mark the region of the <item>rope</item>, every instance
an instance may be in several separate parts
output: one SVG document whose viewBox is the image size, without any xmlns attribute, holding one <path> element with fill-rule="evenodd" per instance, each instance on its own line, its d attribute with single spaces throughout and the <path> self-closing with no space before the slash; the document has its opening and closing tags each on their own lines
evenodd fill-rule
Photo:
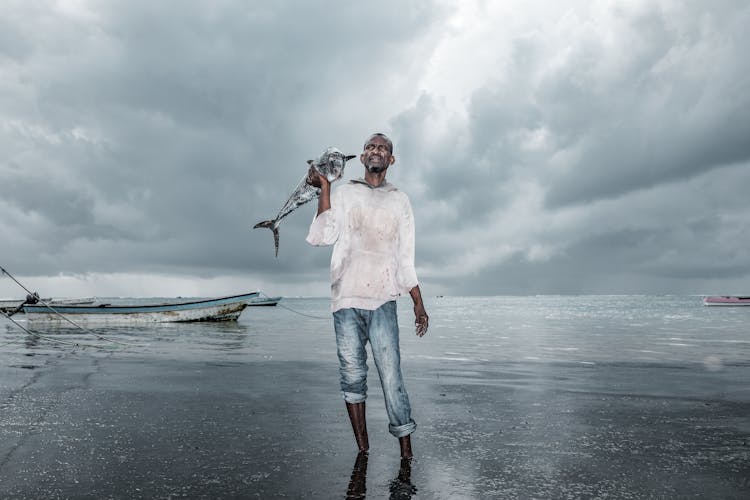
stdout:
<svg viewBox="0 0 750 500">
<path fill-rule="evenodd" d="M 85 333 L 95 336 L 97 339 L 128 347 L 143 347 L 142 345 L 132 344 L 122 342 L 110 339 L 105 337 L 90 330 L 71 320 L 71 319 L 60 313 L 49 304 L 43 300 L 38 301 L 49 309 L 55 314 L 60 317 L 67 322 L 76 327 L 80 329 Z"/>
<path fill-rule="evenodd" d="M 140 345 L 125 343 L 107 338 L 88 329 L 76 323 L 60 313 L 44 300 L 39 299 L 38 301 L 54 313 L 72 325 L 80 329 L 84 332 L 94 336 L 100 340 L 128 347 L 144 347 Z M 35 295 L 17 280 L 7 271 L 4 268 L 0 267 L 0 271 L 8 276 L 30 295 Z M 11 316 L 8 316 L 3 313 L 9 320 Z M 15 321 L 11 320 L 19 326 Z"/>
<path fill-rule="evenodd" d="M 0 347 L 4 347 L 8 345 L 14 344 L 17 342 L 15 341 L 8 341 L 1 344 L 0 343 Z"/>
<path fill-rule="evenodd" d="M 330 316 L 325 317 L 312 315 L 300 312 L 293 309 L 289 307 L 279 304 L 276 305 L 279 306 L 292 312 L 296 314 L 310 318 L 324 320 L 329 320 Z"/>
<path fill-rule="evenodd" d="M 74 342 L 70 342 L 39 334 L 28 329 L 23 326 L 6 313 L 4 311 L 0 311 L 3 316 L 28 334 L 41 339 L 50 341 L 56 343 L 75 346 L 76 347 L 88 347 L 100 349 L 105 349 L 101 346 L 99 346 Z M 10 343 L 9 342 L 2 345 L 6 345 Z"/>
<path fill-rule="evenodd" d="M 307 314 L 293 309 L 289 307 L 284 305 L 279 302 L 276 307 L 280 307 L 299 315 L 313 319 L 328 320 L 330 319 L 330 315 L 325 317 Z M 259 294 L 264 296 L 267 298 L 271 298 L 262 291 L 259 291 Z"/>
</svg>

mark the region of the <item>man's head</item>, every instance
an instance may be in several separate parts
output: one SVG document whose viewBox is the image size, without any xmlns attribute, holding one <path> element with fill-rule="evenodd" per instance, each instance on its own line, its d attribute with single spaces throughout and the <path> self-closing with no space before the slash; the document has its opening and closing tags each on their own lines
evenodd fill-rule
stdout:
<svg viewBox="0 0 750 500">
<path fill-rule="evenodd" d="M 393 155 L 393 146 L 392 142 L 385 134 L 379 133 L 375 133 L 368 138 L 364 145 L 364 150 L 360 157 L 361 162 L 369 172 L 374 174 L 383 172 L 396 161 Z"/>
</svg>

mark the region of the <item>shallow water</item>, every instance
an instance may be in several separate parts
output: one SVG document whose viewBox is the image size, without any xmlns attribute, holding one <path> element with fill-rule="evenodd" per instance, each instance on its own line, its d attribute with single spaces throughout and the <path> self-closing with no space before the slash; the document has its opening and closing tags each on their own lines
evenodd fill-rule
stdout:
<svg viewBox="0 0 750 500">
<path fill-rule="evenodd" d="M 87 491 L 118 498 L 131 496 L 260 497 L 345 497 L 347 491 L 372 497 L 423 498 L 651 498 L 684 497 L 746 498 L 750 488 L 745 471 L 750 468 L 750 308 L 704 308 L 700 297 L 678 296 L 426 297 L 431 329 L 423 339 L 415 337 L 409 299 L 399 303 L 403 367 L 418 427 L 415 439 L 417 458 L 408 471 L 401 469 L 389 434 L 374 369 L 368 406 L 371 451 L 368 466 L 356 465 L 348 424 L 337 392 L 335 347 L 328 299 L 285 299 L 276 307 L 250 307 L 237 322 L 108 327 L 85 332 L 75 328 L 46 329 L 20 322 L 37 333 L 66 342 L 59 344 L 29 335 L 7 321 L 0 322 L 0 468 L 16 479 L 0 493 L 55 498 Z M 68 485 L 70 475 L 81 481 L 83 490 Z M 92 334 L 129 345 L 113 344 Z"/>
<path fill-rule="evenodd" d="M 648 362 L 703 363 L 709 356 L 721 363 L 746 362 L 750 354 L 750 338 L 747 327 L 750 308 L 720 309 L 702 306 L 700 297 L 650 296 L 541 296 L 537 297 L 507 297 L 439 299 L 435 301 L 434 334 L 447 346 L 455 346 L 456 356 L 474 359 L 531 360 L 588 363 L 621 361 L 634 362 Z"/>
<path fill-rule="evenodd" d="M 408 300 L 401 300 L 399 306 L 404 356 L 408 359 L 425 359 L 461 362 L 518 361 L 593 363 L 617 362 L 699 364 L 706 369 L 718 371 L 721 367 L 750 361 L 750 307 L 722 308 L 702 306 L 701 298 L 692 296 L 537 296 L 533 297 L 453 297 L 426 299 L 426 306 L 431 317 L 429 335 L 421 340 L 413 337 L 413 318 Z M 61 340 L 126 351 L 131 354 L 179 359 L 230 358 L 235 359 L 326 360 L 334 347 L 328 299 L 285 299 L 276 307 L 249 307 L 237 322 L 88 327 L 94 333 L 132 346 L 127 349 L 100 339 L 73 326 L 46 328 L 42 325 L 27 325 L 22 316 L 16 316 L 22 325 L 37 333 L 52 335 Z M 64 350 L 68 347 L 34 339 L 4 319 L 0 325 L 0 344 L 5 352 L 35 350 L 40 352 Z"/>
<path fill-rule="evenodd" d="M 529 376 L 555 372 L 557 366 L 576 368 L 616 366 L 655 367 L 678 367 L 693 376 L 691 390 L 703 393 L 721 389 L 726 397 L 749 398 L 750 386 L 735 373 L 750 367 L 750 307 L 705 307 L 698 296 L 539 296 L 531 297 L 451 297 L 426 299 L 431 326 L 425 338 L 414 336 L 413 315 L 407 298 L 399 302 L 403 370 L 416 378 L 431 372 L 481 384 L 500 383 L 513 387 L 529 383 Z M 17 315 L 20 325 L 48 338 L 39 338 L 28 334 L 6 320 L 0 324 L 1 367 L 32 369 L 69 352 L 128 359 L 229 363 L 306 361 L 336 366 L 333 330 L 328 299 L 285 299 L 276 307 L 248 307 L 237 322 L 162 324 L 154 325 L 90 327 L 85 331 L 74 326 L 51 328 L 27 323 Z M 682 394 L 685 389 L 654 383 L 662 395 Z M 620 381 L 621 388 L 649 386 L 648 380 Z M 14 376 L 21 381 L 26 375 L 12 371 L 4 377 L 5 385 Z M 570 384 L 584 390 L 582 378 L 574 378 Z M 500 378 L 492 374 L 502 365 L 506 374 Z"/>
</svg>

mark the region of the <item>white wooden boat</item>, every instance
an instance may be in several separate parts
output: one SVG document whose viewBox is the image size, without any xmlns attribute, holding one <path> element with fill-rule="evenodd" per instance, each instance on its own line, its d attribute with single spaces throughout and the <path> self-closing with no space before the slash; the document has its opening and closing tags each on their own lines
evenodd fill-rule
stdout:
<svg viewBox="0 0 750 500">
<path fill-rule="evenodd" d="M 82 298 L 53 298 L 39 299 L 51 305 L 87 305 L 94 304 L 97 298 L 91 297 L 86 297 Z M 24 299 L 0 299 L 0 311 L 9 313 L 17 309 L 20 305 L 24 303 Z"/>
<path fill-rule="evenodd" d="M 282 298 L 281 296 L 273 297 L 269 297 L 262 295 L 264 296 L 259 296 L 255 298 L 248 301 L 248 306 L 276 306 Z"/>
<path fill-rule="evenodd" d="M 709 306 L 750 306 L 750 296 L 708 296 L 703 299 L 704 305 Z"/>
<path fill-rule="evenodd" d="M 68 319 L 77 323 L 119 324 L 211 321 L 227 321 L 236 320 L 247 306 L 248 301 L 258 296 L 258 291 L 239 295 L 190 301 L 180 300 L 166 303 L 141 305 L 137 304 L 125 305 L 102 304 L 96 305 L 54 305 L 46 306 L 41 304 L 27 305 L 23 307 L 28 323 L 39 322 L 61 324 L 68 324 Z"/>
<path fill-rule="evenodd" d="M 14 310 L 24 302 L 22 299 L 0 299 L 0 311 L 5 312 L 10 312 Z"/>
</svg>

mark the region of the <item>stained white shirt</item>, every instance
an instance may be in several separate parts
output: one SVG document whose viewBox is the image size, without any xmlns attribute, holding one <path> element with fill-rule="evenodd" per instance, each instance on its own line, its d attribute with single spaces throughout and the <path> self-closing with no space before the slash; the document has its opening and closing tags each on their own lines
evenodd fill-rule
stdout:
<svg viewBox="0 0 750 500">
<path fill-rule="evenodd" d="M 312 245 L 323 246 L 333 245 L 331 261 L 331 283 L 332 311 L 347 308 L 374 310 L 387 302 L 407 293 L 418 284 L 414 263 L 415 245 L 415 234 L 413 212 L 407 195 L 385 181 L 379 187 L 372 187 L 361 178 L 338 187 L 331 196 L 331 209 L 315 216 L 310 226 L 306 241 Z"/>
</svg>

